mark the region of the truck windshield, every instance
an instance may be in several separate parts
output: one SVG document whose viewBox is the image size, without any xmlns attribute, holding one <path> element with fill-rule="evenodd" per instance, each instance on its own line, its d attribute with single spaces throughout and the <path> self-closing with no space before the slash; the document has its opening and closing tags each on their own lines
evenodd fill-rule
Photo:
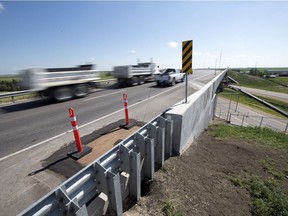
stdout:
<svg viewBox="0 0 288 216">
<path fill-rule="evenodd" d="M 173 69 L 166 69 L 162 72 L 160 73 L 163 75 L 170 75 L 168 74 L 172 73 L 176 71 Z"/>
</svg>

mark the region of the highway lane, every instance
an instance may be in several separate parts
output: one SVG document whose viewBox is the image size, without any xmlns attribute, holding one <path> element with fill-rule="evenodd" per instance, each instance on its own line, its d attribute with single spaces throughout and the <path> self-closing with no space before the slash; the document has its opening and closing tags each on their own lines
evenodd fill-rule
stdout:
<svg viewBox="0 0 288 216">
<path fill-rule="evenodd" d="M 180 83 L 173 87 L 168 87 L 158 88 L 153 82 L 138 86 L 122 88 L 100 89 L 86 97 L 61 103 L 53 103 L 47 100 L 39 100 L 7 105 L 0 107 L 1 118 L 0 129 L 0 158 L 1 158 L 25 148 L 71 130 L 71 127 L 68 112 L 68 108 L 73 107 L 76 113 L 79 126 L 87 124 L 92 121 L 114 113 L 122 112 L 123 106 L 123 101 L 122 96 L 124 92 L 128 94 L 129 106 L 140 105 L 136 108 L 130 110 L 130 117 L 142 121 L 149 121 L 151 117 L 159 114 L 174 104 L 184 99 L 185 91 L 184 83 Z M 203 85 L 215 77 L 213 70 L 202 71 L 195 71 L 193 75 L 189 77 L 189 81 L 188 96 L 196 91 Z M 149 102 L 154 97 L 153 103 Z M 201 84 L 201 79 L 204 80 Z"/>
</svg>

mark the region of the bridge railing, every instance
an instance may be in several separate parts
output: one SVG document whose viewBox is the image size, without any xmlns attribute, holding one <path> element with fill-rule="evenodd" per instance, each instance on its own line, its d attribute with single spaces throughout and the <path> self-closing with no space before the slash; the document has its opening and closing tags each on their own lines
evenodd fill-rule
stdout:
<svg viewBox="0 0 288 216">
<path fill-rule="evenodd" d="M 172 129 L 173 122 L 160 115 L 145 125 L 127 139 L 123 141 L 85 168 L 76 174 L 54 190 L 27 209 L 23 211 L 20 215 L 95 215 L 102 215 L 105 208 L 105 200 L 101 202 L 101 198 L 100 194 L 103 193 L 106 197 L 109 203 L 109 209 L 112 214 L 123 215 L 123 200 L 128 196 L 137 201 L 141 195 L 141 182 L 144 180 L 152 180 L 156 167 L 161 167 L 164 163 L 165 158 L 171 157 L 172 151 Z"/>
</svg>

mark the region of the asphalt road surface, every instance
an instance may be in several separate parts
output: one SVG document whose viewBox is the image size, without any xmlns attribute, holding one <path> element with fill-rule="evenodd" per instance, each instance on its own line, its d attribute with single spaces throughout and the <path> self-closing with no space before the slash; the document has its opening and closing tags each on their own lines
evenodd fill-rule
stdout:
<svg viewBox="0 0 288 216">
<path fill-rule="evenodd" d="M 53 103 L 46 99 L 36 100 L 32 101 L 18 102 L 14 104 L 8 104 L 0 106 L 0 114 L 1 118 L 0 127 L 0 161 L 24 149 L 46 143 L 54 137 L 58 137 L 71 131 L 70 121 L 68 111 L 69 107 L 73 107 L 77 116 L 78 125 L 83 128 L 98 120 L 108 117 L 113 117 L 113 115 L 123 113 L 122 118 L 124 118 L 123 105 L 123 93 L 128 93 L 129 113 L 130 117 L 142 121 L 148 121 L 174 104 L 184 99 L 185 93 L 185 83 L 179 83 L 172 87 L 157 87 L 154 82 L 142 85 L 122 88 L 118 87 L 113 87 L 96 90 L 87 97 L 60 103 Z M 190 95 L 201 87 L 215 77 L 214 70 L 195 70 L 193 74 L 189 76 L 188 96 Z M 115 121 L 120 119 L 115 116 Z"/>
</svg>

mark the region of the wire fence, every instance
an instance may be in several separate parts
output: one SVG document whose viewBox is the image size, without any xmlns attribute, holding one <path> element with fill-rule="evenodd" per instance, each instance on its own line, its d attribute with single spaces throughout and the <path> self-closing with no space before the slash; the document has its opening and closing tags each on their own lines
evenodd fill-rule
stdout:
<svg viewBox="0 0 288 216">
<path fill-rule="evenodd" d="M 236 125 L 243 126 L 264 127 L 269 128 L 276 131 L 287 133 L 288 131 L 288 119 L 286 118 L 273 117 L 269 116 L 261 115 L 256 115 L 254 114 L 255 112 L 252 113 L 248 111 L 242 111 L 244 110 L 239 107 L 240 106 L 238 102 L 239 101 L 231 101 L 231 98 L 230 101 L 226 102 L 221 102 L 217 101 L 217 105 L 215 111 L 215 116 L 225 120 L 230 123 Z"/>
</svg>

